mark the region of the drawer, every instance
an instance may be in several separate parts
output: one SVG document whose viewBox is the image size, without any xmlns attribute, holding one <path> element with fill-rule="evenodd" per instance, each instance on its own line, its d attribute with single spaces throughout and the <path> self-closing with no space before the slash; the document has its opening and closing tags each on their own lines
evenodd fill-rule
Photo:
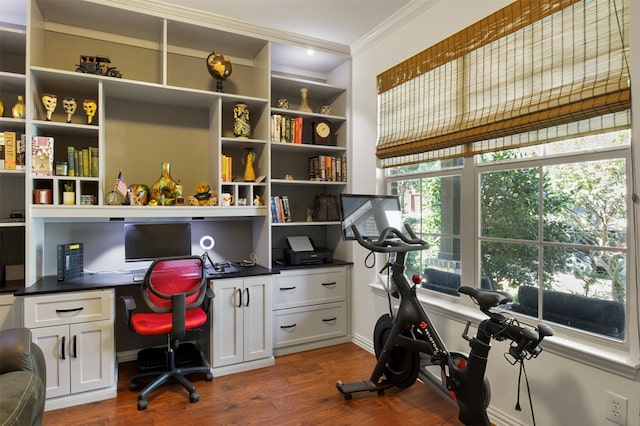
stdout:
<svg viewBox="0 0 640 426">
<path fill-rule="evenodd" d="M 347 314 L 346 303 L 339 303 L 312 307 L 291 309 L 277 312 L 274 318 L 274 347 L 277 348 L 311 342 L 326 339 L 345 336 L 347 327 Z"/>
<path fill-rule="evenodd" d="M 113 319 L 114 301 L 113 290 L 100 290 L 102 291 L 68 292 L 37 296 L 24 296 L 24 307 L 25 327 L 33 328 L 82 322 Z"/>
<path fill-rule="evenodd" d="M 278 276 L 274 276 L 273 295 L 273 304 L 275 310 L 280 309 L 325 303 L 340 302 L 345 301 L 347 292 L 346 285 L 346 274 L 344 270 L 327 270 L 318 272 L 309 271 L 304 273 L 290 274 L 283 273 Z"/>
</svg>

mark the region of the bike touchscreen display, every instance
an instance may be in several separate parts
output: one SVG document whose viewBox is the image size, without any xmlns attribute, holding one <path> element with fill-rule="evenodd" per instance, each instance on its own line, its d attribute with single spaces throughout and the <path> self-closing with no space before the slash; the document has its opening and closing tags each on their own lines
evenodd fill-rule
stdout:
<svg viewBox="0 0 640 426">
<path fill-rule="evenodd" d="M 392 227 L 402 230 L 403 226 L 402 215 L 399 197 L 388 195 L 340 194 L 340 208 L 343 240 L 354 240 L 355 236 L 352 229 L 353 224 L 364 239 L 374 240 L 378 239 L 381 233 L 385 228 Z"/>
</svg>

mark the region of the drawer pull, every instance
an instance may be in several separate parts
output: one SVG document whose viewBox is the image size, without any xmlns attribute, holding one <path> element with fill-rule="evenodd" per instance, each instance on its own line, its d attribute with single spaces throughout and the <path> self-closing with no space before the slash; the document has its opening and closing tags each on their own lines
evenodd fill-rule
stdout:
<svg viewBox="0 0 640 426">
<path fill-rule="evenodd" d="M 73 335 L 72 351 L 70 349 L 70 354 L 73 358 L 77 358 L 77 335 Z"/>
<path fill-rule="evenodd" d="M 85 308 L 81 307 L 77 307 L 79 308 L 61 309 L 56 309 L 56 313 L 65 313 L 82 311 Z"/>
<path fill-rule="evenodd" d="M 285 325 L 287 326 L 283 325 L 279 327 L 282 329 L 290 329 L 296 327 L 297 324 L 292 324 L 294 325 Z"/>
<path fill-rule="evenodd" d="M 245 307 L 249 307 L 250 301 L 250 297 L 249 288 L 244 289 L 246 290 L 246 302 Z"/>
<path fill-rule="evenodd" d="M 322 283 L 322 286 L 335 286 L 337 284 L 335 281 L 333 282 Z"/>
<path fill-rule="evenodd" d="M 331 318 L 323 319 L 322 321 L 326 323 L 336 321 L 337 319 L 337 317 L 335 317 Z"/>
<path fill-rule="evenodd" d="M 61 359 L 64 360 L 66 359 L 65 352 L 65 346 L 66 336 L 62 336 L 61 351 Z"/>
<path fill-rule="evenodd" d="M 280 287 L 279 290 L 282 291 L 286 291 L 295 290 L 296 288 L 296 286 L 292 286 L 294 287 Z"/>
</svg>

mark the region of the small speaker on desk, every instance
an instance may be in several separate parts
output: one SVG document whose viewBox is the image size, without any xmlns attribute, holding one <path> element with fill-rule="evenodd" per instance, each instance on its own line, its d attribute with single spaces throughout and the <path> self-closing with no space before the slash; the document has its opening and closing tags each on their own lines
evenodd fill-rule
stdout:
<svg viewBox="0 0 640 426">
<path fill-rule="evenodd" d="M 62 281 L 79 277 L 83 275 L 83 243 L 73 243 L 69 244 L 57 245 L 57 280 Z"/>
</svg>

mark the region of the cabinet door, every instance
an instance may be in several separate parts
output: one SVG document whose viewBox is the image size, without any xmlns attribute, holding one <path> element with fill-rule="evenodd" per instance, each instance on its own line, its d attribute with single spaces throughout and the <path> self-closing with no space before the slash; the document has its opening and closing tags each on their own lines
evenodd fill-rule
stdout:
<svg viewBox="0 0 640 426">
<path fill-rule="evenodd" d="M 239 363 L 243 361 L 243 312 L 242 305 L 243 279 L 222 279 L 213 281 L 213 289 L 215 294 L 213 312 L 211 347 L 211 352 L 213 355 L 213 366 L 217 367 Z"/>
<path fill-rule="evenodd" d="M 271 301 L 270 277 L 266 276 L 260 276 L 244 279 L 243 301 L 244 329 L 244 360 L 248 361 L 260 359 L 272 356 Z"/>
<path fill-rule="evenodd" d="M 114 351 L 113 324 L 111 320 L 74 324 L 70 326 L 68 349 L 71 367 L 71 393 L 79 393 L 111 386 L 114 376 Z"/>
<path fill-rule="evenodd" d="M 70 356 L 68 352 L 68 339 L 69 325 L 60 325 L 58 326 L 44 327 L 31 329 L 33 341 L 41 348 L 44 354 L 46 369 L 46 397 L 49 398 L 67 395 L 70 393 Z"/>
</svg>

